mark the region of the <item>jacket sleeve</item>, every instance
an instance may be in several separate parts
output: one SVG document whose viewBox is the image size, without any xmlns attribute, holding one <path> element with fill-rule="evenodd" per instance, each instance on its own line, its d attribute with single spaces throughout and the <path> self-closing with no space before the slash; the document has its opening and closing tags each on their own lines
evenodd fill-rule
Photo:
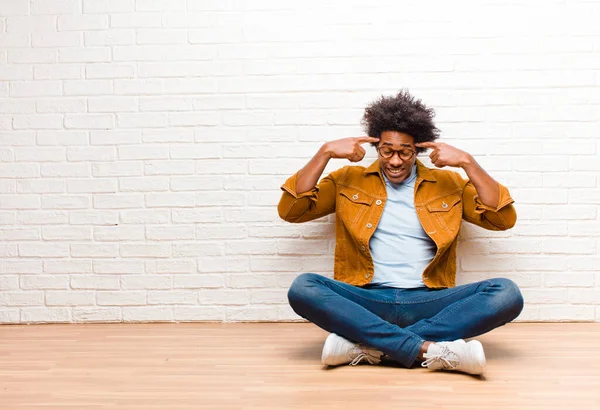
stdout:
<svg viewBox="0 0 600 410">
<path fill-rule="evenodd" d="M 280 217 L 284 220 L 289 222 L 298 223 L 309 221 L 323 217 L 334 212 L 336 208 L 336 191 L 337 193 L 336 181 L 345 171 L 345 167 L 332 173 L 321 179 L 317 185 L 311 190 L 300 194 L 296 193 L 296 187 L 297 173 L 290 177 L 281 187 L 283 192 L 278 205 L 278 212 Z"/>
<path fill-rule="evenodd" d="M 480 200 L 475 187 L 471 181 L 465 180 L 457 174 L 462 181 L 463 189 L 462 197 L 463 207 L 463 219 L 469 222 L 489 230 L 494 230 L 498 231 L 510 229 L 515 225 L 517 218 L 516 211 L 513 205 L 514 201 L 510 195 L 509 190 L 504 186 L 498 183 L 499 195 L 499 202 L 497 207 L 491 207 L 483 204 Z"/>
</svg>

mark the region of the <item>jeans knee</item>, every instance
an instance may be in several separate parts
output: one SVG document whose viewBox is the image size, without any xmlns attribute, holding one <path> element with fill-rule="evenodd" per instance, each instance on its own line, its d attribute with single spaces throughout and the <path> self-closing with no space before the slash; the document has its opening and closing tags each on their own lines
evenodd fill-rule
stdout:
<svg viewBox="0 0 600 410">
<path fill-rule="evenodd" d="M 319 279 L 319 275 L 311 273 L 303 273 L 296 277 L 292 283 L 287 293 L 289 305 L 295 310 L 301 305 L 312 297 L 310 295 L 311 291 L 311 284 L 315 283 Z"/>
<path fill-rule="evenodd" d="M 518 285 L 512 280 L 505 278 L 499 278 L 493 280 L 494 287 L 499 288 L 499 300 L 501 303 L 501 310 L 507 315 L 507 319 L 511 321 L 518 317 L 524 306 L 524 299 Z"/>
</svg>

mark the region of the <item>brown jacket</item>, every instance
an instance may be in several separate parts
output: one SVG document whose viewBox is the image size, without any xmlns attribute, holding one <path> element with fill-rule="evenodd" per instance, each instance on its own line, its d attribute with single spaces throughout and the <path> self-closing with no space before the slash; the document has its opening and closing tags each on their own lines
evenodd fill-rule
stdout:
<svg viewBox="0 0 600 410">
<path fill-rule="evenodd" d="M 367 168 L 360 166 L 346 166 L 325 177 L 311 191 L 296 194 L 296 174 L 289 178 L 282 187 L 283 193 L 278 206 L 278 211 L 281 218 L 289 222 L 299 223 L 316 219 L 336 212 L 336 241 L 334 271 L 334 279 L 362 287 L 373 279 L 374 267 L 369 248 L 369 242 L 382 216 L 386 199 L 385 183 L 377 160 Z M 421 275 L 424 283 L 431 288 L 455 287 L 457 239 L 462 219 L 490 230 L 504 230 L 512 228 L 516 221 L 516 211 L 512 205 L 513 201 L 507 188 L 499 184 L 500 196 L 498 208 L 492 208 L 481 203 L 472 182 L 463 179 L 457 172 L 438 169 L 428 169 L 417 159 L 417 177 L 415 185 L 415 208 L 419 219 L 425 231 L 437 246 L 437 254 Z"/>
</svg>

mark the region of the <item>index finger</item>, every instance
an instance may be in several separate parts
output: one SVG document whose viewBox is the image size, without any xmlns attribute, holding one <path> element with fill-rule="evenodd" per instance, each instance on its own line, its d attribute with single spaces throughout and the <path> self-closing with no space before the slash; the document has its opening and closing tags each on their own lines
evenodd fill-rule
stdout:
<svg viewBox="0 0 600 410">
<path fill-rule="evenodd" d="M 362 137 L 358 137 L 357 142 L 361 144 L 369 142 L 370 143 L 379 142 L 379 138 L 378 138 L 366 136 Z"/>
<path fill-rule="evenodd" d="M 438 147 L 438 143 L 432 142 L 424 142 L 420 143 L 416 143 L 415 146 L 417 147 L 426 148 L 430 148 L 434 149 Z"/>
</svg>

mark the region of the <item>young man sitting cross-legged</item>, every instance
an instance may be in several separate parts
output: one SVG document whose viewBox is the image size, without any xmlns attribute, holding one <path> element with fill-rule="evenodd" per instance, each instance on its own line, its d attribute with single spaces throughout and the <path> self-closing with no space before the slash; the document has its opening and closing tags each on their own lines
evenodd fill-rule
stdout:
<svg viewBox="0 0 600 410">
<path fill-rule="evenodd" d="M 408 367 L 418 361 L 430 369 L 455 370 L 473 374 L 483 374 L 486 362 L 481 342 L 462 340 L 485 333 L 515 319 L 523 309 L 523 299 L 517 285 L 509 279 L 497 278 L 455 287 L 457 239 L 462 219 L 489 230 L 507 230 L 516 224 L 516 213 L 508 190 L 489 176 L 470 154 L 437 140 L 440 132 L 433 123 L 434 112 L 405 91 L 393 96 L 380 98 L 366 108 L 363 120 L 368 136 L 343 139 L 325 143 L 308 164 L 285 182 L 278 210 L 284 220 L 297 223 L 310 221 L 332 213 L 336 215 L 336 238 L 334 280 L 309 272 L 296 277 L 288 293 L 289 303 L 297 314 L 331 333 L 323 347 L 322 362 L 328 365 L 355 364 L 363 360 L 376 365 L 384 356 Z M 365 154 L 364 143 L 372 144 L 378 152 L 378 159 L 368 167 L 345 166 L 318 181 L 331 158 L 344 158 L 354 162 L 362 160 Z M 435 168 L 426 168 L 415 156 L 427 149 L 431 150 L 430 158 Z M 469 178 L 465 179 L 455 172 L 438 168 L 461 167 Z"/>
</svg>

